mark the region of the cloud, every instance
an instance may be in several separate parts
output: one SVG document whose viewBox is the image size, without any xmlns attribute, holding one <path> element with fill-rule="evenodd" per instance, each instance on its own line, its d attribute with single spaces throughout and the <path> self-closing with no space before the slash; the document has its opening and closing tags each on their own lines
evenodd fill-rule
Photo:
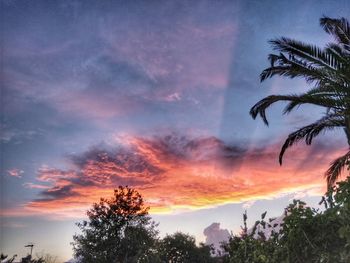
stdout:
<svg viewBox="0 0 350 263">
<path fill-rule="evenodd" d="M 22 178 L 22 173 L 23 175 L 24 171 L 16 168 L 12 169 L 11 169 L 7 171 L 8 175 L 12 177 Z"/>
<path fill-rule="evenodd" d="M 252 200 L 242 203 L 242 208 L 247 210 L 248 209 L 254 205 L 255 201 L 256 200 Z"/>
<path fill-rule="evenodd" d="M 224 204 L 245 202 L 249 204 L 258 199 L 265 198 L 273 198 L 285 193 L 300 192 L 306 192 L 310 195 L 317 195 L 325 191 L 325 182 L 322 175 L 330 161 L 338 155 L 337 151 L 330 147 L 321 146 L 297 148 L 292 149 L 288 156 L 288 162 L 281 167 L 277 164 L 277 157 L 280 146 L 272 145 L 261 148 L 248 149 L 237 145 L 230 145 L 215 137 L 194 137 L 172 134 L 167 136 L 145 137 L 123 136 L 117 136 L 114 143 L 93 147 L 87 151 L 80 154 L 67 156 L 69 162 L 68 169 L 61 169 L 44 166 L 38 170 L 37 182 L 24 184 L 27 188 L 43 189 L 37 199 L 25 204 L 23 213 L 27 215 L 31 213 L 37 214 L 56 215 L 60 217 L 78 217 L 83 215 L 87 208 L 101 197 L 111 196 L 113 189 L 120 185 L 128 185 L 140 191 L 151 208 L 151 213 L 164 213 L 213 207 Z M 16 209 L 16 215 L 21 213 L 20 209 Z M 10 210 L 4 214 L 11 214 Z M 311 192 L 310 189 L 319 189 Z"/>
<path fill-rule="evenodd" d="M 205 244 L 210 245 L 214 245 L 216 252 L 219 251 L 218 253 L 222 252 L 221 247 L 221 242 L 226 241 L 228 241 L 230 234 L 228 230 L 226 229 L 221 229 L 220 227 L 220 223 L 212 223 L 211 225 L 204 229 L 203 234 L 205 235 L 206 239 Z"/>
<path fill-rule="evenodd" d="M 165 100 L 171 102 L 177 101 L 181 100 L 181 96 L 178 92 L 174 92 L 176 93 L 173 93 L 165 97 Z"/>
<path fill-rule="evenodd" d="M 26 188 L 31 189 L 46 189 L 51 187 L 47 185 L 36 184 L 34 183 L 25 183 L 22 185 Z"/>
<path fill-rule="evenodd" d="M 41 136 L 45 133 L 42 129 L 20 129 L 11 127 L 8 125 L 1 123 L 0 126 L 1 133 L 0 136 L 0 142 L 5 144 L 11 142 L 11 141 L 17 143 L 15 144 L 19 144 L 23 142 L 23 141 L 27 141 L 32 140 Z"/>
<path fill-rule="evenodd" d="M 175 112 L 166 105 L 181 101 L 182 106 L 194 105 L 203 99 L 203 89 L 224 89 L 227 85 L 232 49 L 238 29 L 229 12 L 222 11 L 220 7 L 215 7 L 217 11 L 228 17 L 222 21 L 212 17 L 210 23 L 203 18 L 206 11 L 202 7 L 173 4 L 166 4 L 167 8 L 156 6 L 149 17 L 146 13 L 138 17 L 139 10 L 146 7 L 129 5 L 113 7 L 109 10 L 102 10 L 99 5 L 91 12 L 82 7 L 77 7 L 80 18 L 73 23 L 67 23 L 73 14 L 61 5 L 54 4 L 56 12 L 55 17 L 61 23 L 54 23 L 45 16 L 46 12 L 38 12 L 37 7 L 28 8 L 34 13 L 42 14 L 36 17 L 19 17 L 22 27 L 17 26 L 12 30 L 6 30 L 5 39 L 4 76 L 6 93 L 4 98 L 5 108 L 9 114 L 27 114 L 28 109 L 44 105 L 57 114 L 53 118 L 63 117 L 64 121 L 69 122 L 71 118 L 87 121 L 104 120 L 132 114 L 140 114 L 157 111 L 162 108 L 164 112 Z M 95 23 L 90 17 L 102 13 L 105 19 Z M 192 9 L 194 19 L 188 19 L 188 8 Z M 39 17 L 47 23 L 38 22 Z M 40 9 L 49 7 L 43 4 Z M 183 108 L 179 108 L 178 113 L 182 112 Z M 16 10 L 9 9 L 10 14 Z M 164 22 L 163 17 L 169 17 Z M 130 12 L 135 7 L 135 12 Z M 7 134 L 5 139 L 11 135 Z"/>
<path fill-rule="evenodd" d="M 303 189 L 305 190 L 295 192 L 291 198 L 290 197 L 290 201 L 297 199 L 302 199 L 308 196 L 315 196 L 324 194 L 324 190 L 322 186 L 317 186 L 319 187 L 312 187 L 308 189 Z"/>
<path fill-rule="evenodd" d="M 21 223 L 13 222 L 1 221 L 1 225 L 0 226 L 3 228 L 24 228 L 28 226 L 26 225 Z"/>
</svg>

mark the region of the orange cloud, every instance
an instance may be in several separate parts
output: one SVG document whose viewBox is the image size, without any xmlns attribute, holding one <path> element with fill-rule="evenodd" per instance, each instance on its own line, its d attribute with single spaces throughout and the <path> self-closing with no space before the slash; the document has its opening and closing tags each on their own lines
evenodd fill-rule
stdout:
<svg viewBox="0 0 350 263">
<path fill-rule="evenodd" d="M 71 156 L 72 170 L 66 170 L 44 167 L 39 170 L 37 180 L 49 187 L 41 192 L 41 198 L 26 204 L 24 209 L 27 213 L 44 214 L 60 217 L 78 217 L 83 215 L 84 211 L 101 197 L 107 197 L 111 195 L 113 189 L 119 185 L 128 185 L 137 189 L 141 192 L 150 207 L 152 213 L 163 213 L 212 207 L 228 203 L 243 202 L 264 198 L 272 198 L 285 193 L 308 191 L 314 194 L 316 189 L 326 190 L 323 174 L 331 160 L 341 154 L 335 150 L 327 149 L 323 146 L 313 147 L 296 147 L 287 153 L 285 165 L 279 166 L 277 160 L 279 145 L 268 146 L 262 149 L 244 149 L 240 147 L 231 146 L 214 137 L 200 138 L 192 138 L 176 136 L 166 136 L 153 138 L 123 137 L 115 148 L 107 150 L 98 147 L 78 156 Z M 46 188 L 40 184 L 37 188 Z"/>
</svg>

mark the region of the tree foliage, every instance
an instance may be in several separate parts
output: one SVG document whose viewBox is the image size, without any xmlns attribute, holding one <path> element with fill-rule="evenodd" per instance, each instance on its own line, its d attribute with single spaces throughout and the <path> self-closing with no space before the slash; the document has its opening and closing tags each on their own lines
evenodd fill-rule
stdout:
<svg viewBox="0 0 350 263">
<path fill-rule="evenodd" d="M 179 232 L 177 232 L 172 235 L 168 235 L 161 240 L 159 244 L 159 253 L 161 262 L 182 263 L 207 263 L 214 262 L 214 259 L 211 257 L 212 247 L 201 243 L 198 247 L 195 243 L 195 238 L 189 235 Z"/>
<path fill-rule="evenodd" d="M 148 208 L 144 206 L 144 202 L 141 196 L 136 190 L 126 187 L 120 187 L 114 191 L 114 196 L 110 199 L 106 199 L 102 198 L 99 203 L 95 203 L 91 209 L 87 211 L 88 220 L 77 224 L 81 230 L 81 234 L 74 235 L 73 249 L 75 258 L 79 259 L 81 263 L 131 263 L 135 262 L 142 263 L 163 263 L 167 262 L 178 263 L 210 263 L 215 261 L 211 256 L 212 247 L 202 244 L 197 246 L 194 237 L 178 232 L 172 235 L 168 235 L 162 239 L 159 239 L 155 224 L 148 214 Z"/>
<path fill-rule="evenodd" d="M 271 220 L 265 221 L 263 216 L 261 220 L 256 222 L 250 233 L 245 226 L 240 236 L 232 235 L 228 243 L 223 246 L 227 254 L 223 262 L 248 263 L 302 263 L 307 262 L 346 263 L 350 262 L 350 176 L 345 181 L 338 183 L 323 197 L 322 202 L 325 206 L 325 210 L 320 211 L 309 207 L 302 201 L 296 200 L 286 208 L 282 228 L 267 238 L 264 230 Z M 243 222 L 246 222 L 246 215 Z"/>
<path fill-rule="evenodd" d="M 138 262 L 142 257 L 145 262 L 147 261 L 144 256 L 150 251 L 155 244 L 157 233 L 154 223 L 148 215 L 148 208 L 144 206 L 144 202 L 141 196 L 136 190 L 126 187 L 119 186 L 114 192 L 114 196 L 110 199 L 101 198 L 100 202 L 93 205 L 92 209 L 88 210 L 87 215 L 89 220 L 77 224 L 82 233 L 74 235 L 73 249 L 75 256 L 83 262 L 89 263 Z"/>
<path fill-rule="evenodd" d="M 259 101 L 251 108 L 250 113 L 254 120 L 259 114 L 267 126 L 268 122 L 266 115 L 266 111 L 272 104 L 282 101 L 288 103 L 284 110 L 285 115 L 289 113 L 294 109 L 304 104 L 309 104 L 322 107 L 326 110 L 323 117 L 309 125 L 298 129 L 287 137 L 281 149 L 279 160 L 281 165 L 286 150 L 298 142 L 304 140 L 307 145 L 311 144 L 314 138 L 322 132 L 329 131 L 338 128 L 343 128 L 347 137 L 348 143 L 350 146 L 350 46 L 349 42 L 350 38 L 350 24 L 345 18 L 335 19 L 327 17 L 320 18 L 320 24 L 326 32 L 332 36 L 334 41 L 330 43 L 324 48 L 319 47 L 299 41 L 284 37 L 269 41 L 273 48 L 278 54 L 269 54 L 270 67 L 263 70 L 260 76 L 262 82 L 276 75 L 292 78 L 300 77 L 306 80 L 309 84 L 313 85 L 311 89 L 301 94 L 282 95 L 271 95 Z M 325 174 L 329 186 L 333 185 L 350 159 L 350 154 L 349 152 L 333 161 L 333 162 Z"/>
<path fill-rule="evenodd" d="M 212 263 L 216 262 L 231 263 L 344 263 L 350 262 L 350 176 L 345 181 L 339 182 L 329 190 L 319 203 L 324 205 L 324 209 L 316 209 L 309 207 L 303 202 L 295 199 L 285 210 L 282 223 L 275 219 L 266 219 L 266 211 L 261 217 L 250 229 L 247 225 L 247 213 L 243 215 L 244 226 L 240 235 L 232 235 L 227 243 L 223 244 L 224 255 L 217 257 L 212 257 L 213 247 L 204 244 L 196 245 L 195 238 L 189 235 L 179 232 L 166 236 L 162 239 L 158 238 L 155 226 L 148 215 L 148 208 L 144 207 L 142 198 L 137 191 L 126 187 L 120 187 L 115 190 L 113 199 L 101 199 L 100 203 L 96 204 L 88 212 L 89 220 L 79 224 L 82 230 L 82 234 L 74 236 L 74 249 L 75 255 L 82 262 L 105 262 L 176 263 Z M 276 222 L 280 222 L 279 227 Z"/>
</svg>

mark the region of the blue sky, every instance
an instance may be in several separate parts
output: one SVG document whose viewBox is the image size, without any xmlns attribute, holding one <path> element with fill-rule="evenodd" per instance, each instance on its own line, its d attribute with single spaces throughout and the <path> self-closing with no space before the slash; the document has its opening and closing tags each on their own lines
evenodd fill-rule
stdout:
<svg viewBox="0 0 350 263">
<path fill-rule="evenodd" d="M 120 184 L 128 184 L 138 189 L 153 208 L 152 215 L 159 225 L 162 235 L 180 230 L 195 235 L 199 241 L 204 241 L 203 229 L 213 222 L 221 222 L 221 227 L 237 232 L 241 223 L 242 213 L 247 207 L 252 221 L 267 209 L 271 216 L 279 216 L 292 197 L 302 197 L 316 205 L 325 183 L 321 176 L 331 159 L 347 144 L 341 131 L 317 141 L 313 147 L 299 146 L 286 155 L 286 164 L 280 167 L 277 161 L 279 148 L 288 132 L 316 119 L 322 111 L 311 107 L 303 107 L 288 116 L 281 116 L 282 105 L 273 106 L 269 111 L 270 127 L 265 127 L 261 120 L 253 120 L 248 114 L 251 106 L 266 95 L 280 93 L 297 93 L 309 88 L 302 80 L 273 79 L 260 84 L 259 73 L 268 66 L 267 56 L 272 50 L 267 41 L 282 35 L 323 46 L 331 40 L 319 25 L 319 18 L 325 15 L 332 17 L 347 16 L 350 12 L 349 1 L 99 1 L 7 1 L 1 1 L 2 28 L 1 143 L 1 247 L 5 253 L 25 253 L 23 246 L 28 242 L 34 242 L 38 251 L 43 250 L 58 255 L 62 259 L 71 258 L 71 237 L 77 229 L 73 224 L 83 218 L 85 209 L 100 197 L 112 194 L 112 188 Z"/>
</svg>

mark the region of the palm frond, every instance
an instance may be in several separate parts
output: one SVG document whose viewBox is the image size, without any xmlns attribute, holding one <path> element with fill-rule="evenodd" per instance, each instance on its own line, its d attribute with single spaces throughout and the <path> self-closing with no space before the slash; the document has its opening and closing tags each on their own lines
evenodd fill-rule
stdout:
<svg viewBox="0 0 350 263">
<path fill-rule="evenodd" d="M 309 83 L 313 82 L 320 83 L 318 82 L 328 83 L 332 85 L 338 85 L 337 80 L 338 75 L 336 75 L 334 70 L 328 70 L 320 67 L 316 67 L 311 64 L 292 56 L 287 57 L 282 53 L 278 54 L 280 55 L 270 54 L 268 58 L 271 64 L 269 68 L 264 69 L 260 75 L 260 79 L 262 82 L 267 79 L 273 77 L 274 75 L 285 76 L 292 78 L 298 77 L 302 77 Z"/>
<path fill-rule="evenodd" d="M 310 145 L 313 139 L 323 131 L 330 130 L 341 127 L 345 127 L 345 122 L 343 116 L 336 114 L 330 114 L 309 125 L 305 126 L 290 134 L 289 135 L 282 147 L 279 156 L 279 162 L 282 166 L 283 156 L 286 150 L 293 145 L 301 140 L 305 139 L 305 144 Z"/>
<path fill-rule="evenodd" d="M 346 101 L 346 96 L 343 94 L 339 93 L 336 91 L 331 91 L 327 92 L 325 91 L 321 92 L 316 89 L 312 89 L 312 90 L 300 95 L 296 98 L 290 101 L 286 106 L 283 111 L 283 114 L 287 114 L 291 112 L 295 107 L 299 107 L 303 104 L 313 104 L 315 105 L 334 109 L 338 111 L 343 111 L 345 106 L 344 102 Z"/>
<path fill-rule="evenodd" d="M 337 59 L 343 63 L 349 63 L 349 62 L 346 58 L 347 55 L 342 48 L 342 47 L 337 44 L 333 43 L 328 43 L 325 49 L 326 52 L 332 53 L 333 56 L 337 57 Z"/>
<path fill-rule="evenodd" d="M 349 150 L 346 154 L 334 160 L 328 170 L 326 171 L 325 175 L 327 182 L 329 188 L 331 186 L 334 185 L 334 184 L 341 174 L 345 167 L 345 166 L 349 165 L 350 157 L 350 152 Z"/>
<path fill-rule="evenodd" d="M 329 53 L 322 49 L 314 45 L 310 45 L 302 42 L 284 37 L 283 37 L 269 41 L 272 46 L 274 50 L 282 52 L 287 54 L 293 58 L 300 60 L 303 64 L 310 65 L 317 67 L 323 67 L 329 70 L 336 70 L 341 66 L 341 62 L 331 53 Z"/>
<path fill-rule="evenodd" d="M 338 43 L 342 45 L 345 50 L 350 51 L 350 25 L 347 19 L 343 18 L 337 19 L 333 19 L 325 16 L 320 19 L 320 24 L 327 33 L 332 35 L 336 40 Z"/>
<path fill-rule="evenodd" d="M 329 98 L 340 98 L 345 97 L 343 98 L 350 96 L 350 89 L 349 89 L 346 87 L 342 86 L 338 86 L 336 87 L 332 85 L 330 85 L 327 83 L 321 82 L 313 88 L 309 89 L 305 94 L 311 95 L 314 96 L 326 96 Z"/>
<path fill-rule="evenodd" d="M 271 95 L 261 100 L 254 105 L 250 110 L 250 114 L 254 120 L 259 115 L 263 120 L 266 125 L 268 125 L 266 114 L 266 109 L 274 103 L 281 101 L 287 101 L 291 102 L 286 106 L 288 107 L 283 111 L 286 113 L 290 112 L 293 108 L 302 104 L 312 104 L 320 106 L 329 107 L 335 107 L 335 101 L 326 97 L 318 96 L 313 96 L 306 94 L 300 95 Z"/>
<path fill-rule="evenodd" d="M 280 54 L 271 54 L 267 57 L 271 65 L 260 73 L 260 80 L 263 81 L 276 75 L 286 77 L 293 78 L 300 77 L 306 80 L 310 84 L 314 86 L 306 92 L 298 95 L 271 95 L 264 98 L 255 104 L 250 110 L 250 114 L 254 120 L 259 115 L 263 120 L 266 125 L 268 125 L 266 114 L 266 110 L 274 103 L 281 101 L 288 102 L 282 113 L 287 114 L 297 107 L 304 104 L 310 104 L 320 106 L 324 108 L 326 112 L 324 117 L 313 123 L 301 128 L 290 134 L 282 146 L 279 157 L 280 165 L 287 149 L 299 141 L 304 140 L 307 145 L 311 144 L 314 138 L 322 132 L 341 127 L 344 127 L 348 140 L 350 146 L 350 127 L 349 123 L 350 101 L 350 24 L 345 18 L 335 19 L 324 17 L 319 21 L 321 25 L 326 32 L 334 37 L 335 41 L 322 48 L 299 41 L 284 37 L 279 38 L 269 41 L 273 49 Z M 333 161 L 325 174 L 328 185 L 333 185 L 345 167 L 350 164 L 350 150 L 347 154 Z"/>
</svg>

